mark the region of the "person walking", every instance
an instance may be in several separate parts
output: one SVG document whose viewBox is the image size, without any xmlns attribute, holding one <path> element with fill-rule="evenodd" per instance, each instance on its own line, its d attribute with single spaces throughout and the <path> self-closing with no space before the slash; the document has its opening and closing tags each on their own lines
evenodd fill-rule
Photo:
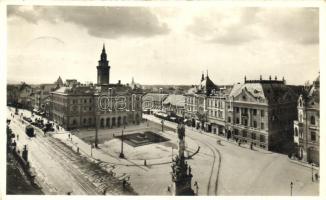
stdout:
<svg viewBox="0 0 326 200">
<path fill-rule="evenodd" d="M 196 189 L 196 194 L 198 197 L 198 193 L 199 187 L 197 181 L 195 181 L 194 185 Z"/>
</svg>

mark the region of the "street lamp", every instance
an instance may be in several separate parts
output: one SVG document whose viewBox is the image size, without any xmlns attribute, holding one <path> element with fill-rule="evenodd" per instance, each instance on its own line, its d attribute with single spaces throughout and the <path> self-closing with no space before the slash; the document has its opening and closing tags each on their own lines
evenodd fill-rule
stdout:
<svg viewBox="0 0 326 200">
<path fill-rule="evenodd" d="M 92 158 L 92 154 L 93 144 L 91 144 L 91 156 Z"/>
<path fill-rule="evenodd" d="M 312 178 L 312 182 L 314 182 L 313 171 L 313 163 L 311 163 L 311 168 Z"/>
<path fill-rule="evenodd" d="M 291 188 L 290 195 L 292 196 L 293 183 L 291 180 L 290 187 Z"/>
<path fill-rule="evenodd" d="M 119 156 L 121 158 L 125 158 L 123 151 L 123 134 L 124 132 L 122 128 L 121 141 L 121 152 Z"/>
<path fill-rule="evenodd" d="M 95 148 L 99 147 L 98 146 L 98 116 L 99 115 L 95 114 L 95 142 L 94 140 L 95 144 Z"/>
</svg>

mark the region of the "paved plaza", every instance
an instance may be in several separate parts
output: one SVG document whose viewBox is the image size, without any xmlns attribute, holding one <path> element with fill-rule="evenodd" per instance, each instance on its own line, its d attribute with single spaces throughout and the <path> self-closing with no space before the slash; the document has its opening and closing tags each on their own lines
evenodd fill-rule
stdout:
<svg viewBox="0 0 326 200">
<path fill-rule="evenodd" d="M 293 195 L 318 195 L 319 182 L 311 182 L 311 169 L 290 161 L 286 155 L 279 154 L 259 149 L 252 150 L 247 146 L 238 146 L 234 143 L 211 133 L 198 132 L 192 128 L 186 127 L 186 147 L 188 155 L 194 154 L 199 147 L 200 151 L 187 161 L 192 166 L 193 178 L 199 185 L 199 195 L 290 195 L 290 183 L 294 182 Z M 171 195 L 167 189 L 171 184 L 171 164 L 172 156 L 177 154 L 177 134 L 173 131 L 176 127 L 175 123 L 165 121 L 164 131 L 162 132 L 160 119 L 150 115 L 144 115 L 146 121 L 138 127 L 127 127 L 124 134 L 128 137 L 133 138 L 137 136 L 144 137 L 140 132 L 152 131 L 165 140 L 136 146 L 124 141 L 124 151 L 125 159 L 120 159 L 119 155 L 121 151 L 121 136 L 116 129 L 103 129 L 99 130 L 100 141 L 98 149 L 91 147 L 95 132 L 94 130 L 81 130 L 73 133 L 62 130 L 55 131 L 47 136 L 71 148 L 70 156 L 77 152 L 83 157 L 99 166 L 118 179 L 129 178 L 132 187 L 137 194 L 148 195 Z M 48 159 L 51 164 L 53 156 L 39 157 L 37 144 L 33 142 L 34 138 L 27 141 L 31 154 L 31 161 L 34 166 L 47 180 L 50 193 L 55 194 L 56 192 L 51 190 L 52 185 L 59 191 L 73 190 L 74 186 L 65 187 L 60 183 L 61 190 L 56 187 L 56 178 L 52 176 L 50 172 L 41 171 L 36 164 L 41 160 L 45 166 Z M 21 122 L 14 120 L 12 127 L 17 130 Z M 26 117 L 31 114 L 27 111 L 21 111 Z M 82 191 L 75 190 L 76 194 L 82 194 Z M 217 144 L 217 140 L 222 140 L 221 144 Z"/>
</svg>

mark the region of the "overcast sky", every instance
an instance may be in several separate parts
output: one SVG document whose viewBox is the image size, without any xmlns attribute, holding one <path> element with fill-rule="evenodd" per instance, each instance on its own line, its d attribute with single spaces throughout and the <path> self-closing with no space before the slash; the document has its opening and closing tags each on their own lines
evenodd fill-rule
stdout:
<svg viewBox="0 0 326 200">
<path fill-rule="evenodd" d="M 8 59 L 7 78 L 9 82 L 45 83 L 54 82 L 59 75 L 64 79 L 76 78 L 81 82 L 96 82 L 96 70 L 103 43 L 105 43 L 111 68 L 111 82 L 116 83 L 119 79 L 124 83 L 130 82 L 133 76 L 136 82 L 143 84 L 199 84 L 202 72 L 208 70 L 209 75 L 216 84 L 232 84 L 238 82 L 242 82 L 245 75 L 250 79 L 259 79 L 260 74 L 267 79 L 269 75 L 277 75 L 280 79 L 284 76 L 288 84 L 302 84 L 307 80 L 312 81 L 319 73 L 319 13 L 317 8 L 258 8 L 207 6 L 196 6 L 180 7 L 80 7 L 58 6 L 8 6 Z"/>
</svg>

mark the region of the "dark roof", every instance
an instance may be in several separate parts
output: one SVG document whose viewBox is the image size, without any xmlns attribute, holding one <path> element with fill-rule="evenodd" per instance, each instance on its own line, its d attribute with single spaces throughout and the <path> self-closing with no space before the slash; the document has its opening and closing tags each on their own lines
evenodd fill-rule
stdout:
<svg viewBox="0 0 326 200">
<path fill-rule="evenodd" d="M 268 82 L 248 82 L 240 84 L 240 83 L 234 85 L 229 95 L 235 97 L 242 93 L 243 89 L 244 90 L 249 93 L 256 99 L 260 101 L 265 101 L 266 99 L 268 103 L 274 103 L 288 101 L 294 101 L 298 98 L 298 94 L 295 94 L 292 89 L 288 86 L 284 84 Z"/>
</svg>

